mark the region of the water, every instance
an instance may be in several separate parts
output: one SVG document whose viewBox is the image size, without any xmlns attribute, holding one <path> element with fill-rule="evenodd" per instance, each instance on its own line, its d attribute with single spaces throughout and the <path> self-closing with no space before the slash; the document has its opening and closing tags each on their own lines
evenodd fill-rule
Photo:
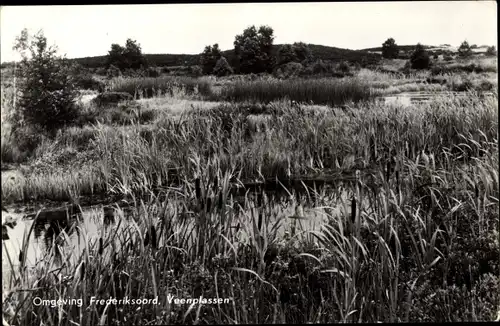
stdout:
<svg viewBox="0 0 500 326">
<path fill-rule="evenodd" d="M 427 103 L 436 98 L 440 96 L 446 95 L 451 96 L 468 96 L 468 93 L 464 92 L 458 92 L 440 93 L 418 92 L 407 92 L 398 94 L 385 96 L 377 98 L 377 100 L 382 101 L 386 104 L 391 105 L 395 104 L 405 106 L 409 106 L 422 103 Z M 489 93 L 484 93 L 484 95 L 492 95 Z"/>
<path fill-rule="evenodd" d="M 26 218 L 26 211 L 9 209 L 9 212 L 2 211 L 2 276 L 4 289 L 8 287 L 11 267 L 17 268 L 20 264 L 19 257 L 26 239 L 28 238 L 27 245 L 23 253 L 26 257 L 26 266 L 33 267 L 40 261 L 51 255 L 55 255 L 58 265 L 62 256 L 62 252 L 52 252 L 58 246 L 53 246 L 53 240 L 60 246 L 62 251 L 69 250 L 73 252 L 72 258 L 75 259 L 84 251 L 86 241 L 90 239 L 96 239 L 103 234 L 106 228 L 102 228 L 102 218 L 103 212 L 102 207 L 88 207 L 82 211 L 81 216 L 67 220 L 48 220 L 36 221 L 33 219 Z M 68 234 L 68 241 L 61 241 L 64 237 L 63 233 Z M 4 222 L 10 220 L 14 221 L 9 225 L 5 226 Z M 4 239 L 6 234 L 9 239 Z"/>
<path fill-rule="evenodd" d="M 2 260 L 4 288 L 8 287 L 12 265 L 15 269 L 20 265 L 19 258 L 23 245 L 31 230 L 27 247 L 23 252 L 26 257 L 26 266 L 32 268 L 36 266 L 38 262 L 55 257 L 56 264 L 61 264 L 61 257 L 67 257 L 67 253 L 71 253 L 70 258 L 73 263 L 77 263 L 87 245 L 96 243 L 101 237 L 106 241 L 111 232 L 115 232 L 119 224 L 120 228 L 133 227 L 130 223 L 132 218 L 130 213 L 135 210 L 114 210 L 109 206 L 94 206 L 82 207 L 82 212 L 67 220 L 66 210 L 61 209 L 41 211 L 36 222 L 32 217 L 36 212 L 26 210 L 26 208 L 8 208 L 8 212 L 2 211 L 2 224 L 8 238 L 2 237 Z M 268 202 L 262 214 L 263 222 L 267 224 L 269 231 L 277 220 L 282 220 L 276 234 L 279 240 L 309 230 L 320 230 L 321 226 L 327 221 L 327 213 L 333 215 L 350 214 L 349 207 L 341 207 L 340 202 L 349 203 L 347 192 L 343 191 L 340 197 L 334 200 L 338 205 L 332 209 L 325 209 L 319 204 L 315 206 L 299 205 L 293 200 L 288 202 L 275 199 Z M 232 226 L 236 241 L 246 243 L 252 236 L 252 219 L 258 220 L 258 210 L 254 207 L 254 203 L 248 205 L 246 210 L 238 214 L 232 222 Z M 190 230 L 194 229 L 195 218 L 190 218 L 185 224 L 174 223 L 178 228 L 174 232 L 184 233 L 186 229 Z M 169 201 L 167 216 L 171 218 L 177 215 L 174 201 Z M 192 244 L 196 241 L 197 236 L 194 232 L 188 242 Z M 220 218 L 219 212 L 208 215 L 214 220 Z M 114 215 L 113 222 L 106 218 L 112 210 Z M 324 196 L 332 198 L 330 192 L 324 192 Z M 156 217 L 153 212 L 149 212 L 150 216 Z M 11 220 L 16 222 L 7 223 Z"/>
</svg>

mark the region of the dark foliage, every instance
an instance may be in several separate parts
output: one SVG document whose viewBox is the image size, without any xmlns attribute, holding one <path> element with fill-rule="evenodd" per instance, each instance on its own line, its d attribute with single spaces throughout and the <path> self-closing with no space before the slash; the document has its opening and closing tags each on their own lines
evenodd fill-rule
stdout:
<svg viewBox="0 0 500 326">
<path fill-rule="evenodd" d="M 117 104 L 122 101 L 129 101 L 133 100 L 133 96 L 128 93 L 122 92 L 107 92 L 100 94 L 95 98 L 92 101 L 98 106 L 105 106 L 110 105 Z"/>
<path fill-rule="evenodd" d="M 430 65 L 430 58 L 428 53 L 423 46 L 419 43 L 418 43 L 414 51 L 411 56 L 410 60 L 412 69 L 428 69 Z"/>
<path fill-rule="evenodd" d="M 384 58 L 393 59 L 397 58 L 399 53 L 399 49 L 393 38 L 388 38 L 382 45 L 382 55 Z"/>
</svg>

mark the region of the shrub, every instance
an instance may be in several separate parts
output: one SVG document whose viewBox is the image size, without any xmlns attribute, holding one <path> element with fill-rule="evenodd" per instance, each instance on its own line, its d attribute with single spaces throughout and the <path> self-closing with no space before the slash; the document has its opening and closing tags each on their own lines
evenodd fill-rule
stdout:
<svg viewBox="0 0 500 326">
<path fill-rule="evenodd" d="M 382 45 L 382 57 L 390 59 L 394 59 L 398 57 L 399 51 L 398 47 L 393 38 L 388 38 Z"/>
<path fill-rule="evenodd" d="M 295 62 L 288 62 L 288 63 L 278 66 L 275 70 L 274 76 L 278 78 L 287 78 L 294 77 L 299 75 L 303 68 L 302 64 Z"/>
<path fill-rule="evenodd" d="M 109 52 L 106 58 L 107 62 L 107 65 L 114 65 L 122 70 L 127 69 L 131 69 L 135 70 L 140 69 L 147 66 L 147 59 L 143 56 L 141 46 L 136 41 L 129 38 L 126 41 L 125 47 L 123 47 L 118 44 L 112 44 Z"/>
<path fill-rule="evenodd" d="M 488 56 L 496 56 L 497 54 L 497 52 L 495 46 L 489 46 L 486 51 L 485 54 Z"/>
<path fill-rule="evenodd" d="M 203 72 L 201 67 L 197 65 L 191 68 L 191 75 L 194 77 L 199 77 L 203 75 Z"/>
<path fill-rule="evenodd" d="M 330 75 L 332 74 L 334 70 L 331 64 L 320 59 L 319 59 L 314 62 L 303 69 L 302 74 L 303 75 Z"/>
<path fill-rule="evenodd" d="M 95 71 L 96 74 L 102 76 L 106 76 L 107 74 L 107 69 L 104 67 L 98 67 L 100 68 L 96 68 Z"/>
<path fill-rule="evenodd" d="M 466 78 L 465 78 L 458 81 L 453 81 L 451 85 L 451 90 L 454 91 L 459 92 L 463 92 L 471 90 L 474 88 L 474 85 L 470 79 Z"/>
<path fill-rule="evenodd" d="M 203 74 L 208 75 L 213 74 L 218 62 L 222 55 L 221 51 L 217 43 L 212 46 L 209 45 L 205 47 L 204 51 L 203 52 L 200 57 L 200 63 L 202 67 Z"/>
<path fill-rule="evenodd" d="M 294 62 L 298 59 L 297 58 L 295 54 L 293 46 L 290 44 L 283 44 L 278 51 L 277 56 L 277 64 L 281 66 L 290 62 Z"/>
<path fill-rule="evenodd" d="M 350 68 L 349 64 L 345 61 L 341 61 L 337 66 L 336 70 L 344 74 L 349 74 L 350 72 Z"/>
<path fill-rule="evenodd" d="M 220 77 L 223 76 L 227 76 L 232 74 L 233 72 L 233 70 L 225 57 L 221 56 L 217 62 L 213 70 L 213 73 L 218 76 Z"/>
<path fill-rule="evenodd" d="M 122 74 L 121 70 L 117 67 L 113 65 L 110 65 L 106 72 L 107 77 L 109 78 L 113 78 L 121 76 Z"/>
<path fill-rule="evenodd" d="M 493 83 L 487 80 L 482 80 L 479 85 L 479 89 L 483 91 L 489 91 L 493 90 L 494 86 Z"/>
<path fill-rule="evenodd" d="M 133 100 L 133 96 L 128 93 L 122 92 L 105 92 L 100 94 L 95 98 L 92 101 L 95 105 L 100 106 L 116 105 L 120 102 L 125 101 L 129 101 Z"/>
<path fill-rule="evenodd" d="M 464 41 L 460 46 L 458 49 L 458 55 L 461 57 L 470 57 L 472 54 L 472 50 L 467 41 Z"/>
<path fill-rule="evenodd" d="M 419 42 L 415 48 L 415 49 L 410 58 L 411 66 L 412 69 L 428 69 L 430 65 L 430 59 L 429 55 L 422 45 Z"/>
<path fill-rule="evenodd" d="M 159 77 L 161 74 L 160 69 L 159 69 L 155 67 L 148 67 L 146 71 L 147 78 L 148 77 Z"/>
<path fill-rule="evenodd" d="M 93 77 L 92 75 L 88 74 L 83 74 L 85 75 L 80 75 L 76 77 L 76 86 L 82 89 L 98 91 L 99 92 L 103 92 L 105 88 L 105 83 Z"/>
<path fill-rule="evenodd" d="M 53 136 L 57 130 L 65 125 L 73 123 L 78 116 L 76 101 L 78 94 L 72 72 L 72 67 L 67 60 L 56 55 L 57 51 L 54 47 L 48 47 L 47 40 L 42 31 L 31 37 L 25 28 L 17 39 L 15 48 L 22 54 L 22 60 L 18 72 L 20 76 L 20 88 L 21 96 L 18 102 L 19 106 L 15 114 L 16 115 L 14 129 L 23 123 L 39 127 Z"/>
</svg>

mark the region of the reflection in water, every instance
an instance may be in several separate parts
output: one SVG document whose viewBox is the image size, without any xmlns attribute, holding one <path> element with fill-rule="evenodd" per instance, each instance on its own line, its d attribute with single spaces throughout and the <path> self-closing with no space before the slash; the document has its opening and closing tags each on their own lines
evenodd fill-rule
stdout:
<svg viewBox="0 0 500 326">
<path fill-rule="evenodd" d="M 134 241 L 130 239 L 124 241 L 124 237 L 114 237 L 122 228 L 136 228 L 126 221 L 139 215 L 151 217 L 156 221 L 160 236 L 157 240 L 158 246 L 163 246 L 166 242 L 177 241 L 191 247 L 197 243 L 203 244 L 202 240 L 205 235 L 196 234 L 196 217 L 200 213 L 170 201 L 149 207 L 145 213 L 142 206 L 137 213 L 134 208 L 117 210 L 114 206 L 99 206 L 87 207 L 79 214 L 69 219 L 67 215 L 43 213 L 44 219 L 26 219 L 22 213 L 17 215 L 18 224 L 12 229 L 8 229 L 9 240 L 2 241 L 4 248 L 2 256 L 3 274 L 4 280 L 9 278 L 11 268 L 20 264 L 18 258 L 22 248 L 27 267 L 34 267 L 40 259 L 53 258 L 54 263 L 60 266 L 62 262 L 68 260 L 78 264 L 82 253 L 89 244 L 98 244 L 104 240 L 104 247 L 111 245 L 117 248 L 121 245 L 134 246 Z M 246 207 L 242 212 L 235 200 L 233 207 L 235 215 L 231 214 L 230 232 L 240 243 L 247 243 L 254 235 L 252 220 L 258 221 L 259 230 L 263 225 L 269 226 L 269 233 L 273 228 L 278 239 L 286 238 L 288 233 L 292 236 L 306 230 L 318 230 L 325 221 L 326 214 L 333 215 L 345 215 L 340 203 L 348 201 L 348 193 L 345 188 L 338 185 L 325 191 L 319 189 L 316 196 L 311 190 L 306 195 L 298 196 L 298 188 L 290 194 L 280 196 L 278 191 L 262 191 L 261 196 L 257 190 L 255 200 L 246 203 L 249 193 L 245 194 L 241 207 Z M 206 218 L 211 219 L 214 226 L 221 217 L 216 205 L 207 205 Z M 216 229 L 206 231 L 215 237 Z M 330 209 L 322 207 L 329 204 L 337 206 Z M 27 247 L 23 246 L 29 236 Z"/>
<path fill-rule="evenodd" d="M 57 265 L 61 263 L 61 258 L 68 254 L 72 254 L 70 258 L 74 260 L 79 259 L 80 255 L 86 246 L 85 242 L 94 239 L 106 230 L 106 226 L 102 224 L 102 207 L 88 207 L 83 211 L 68 218 L 67 214 L 63 215 L 58 213 L 54 214 L 47 211 L 39 214 L 39 218 L 35 220 L 25 218 L 24 214 L 15 212 L 3 213 L 9 215 L 17 221 L 16 225 L 12 228 L 7 228 L 8 240 L 3 237 L 2 240 L 3 249 L 2 254 L 2 274 L 4 282 L 4 288 L 8 286 L 11 267 L 17 268 L 20 264 L 18 259 L 21 249 L 26 259 L 26 266 L 34 266 L 39 261 L 47 256 L 53 256 Z M 47 217 L 40 220 L 40 216 Z"/>
<path fill-rule="evenodd" d="M 63 219 L 65 220 L 43 221 L 36 221 L 33 227 L 35 241 L 41 242 L 39 241 L 42 240 L 44 245 L 44 253 L 49 254 L 52 249 L 54 249 L 53 253 L 56 259 L 56 263 L 59 264 L 61 259 L 61 254 L 60 248 L 64 245 L 65 237 L 63 237 L 62 232 L 66 233 L 70 239 L 76 231 L 76 237 L 80 236 L 79 228 L 76 227 L 77 223 L 77 219 Z"/>
</svg>

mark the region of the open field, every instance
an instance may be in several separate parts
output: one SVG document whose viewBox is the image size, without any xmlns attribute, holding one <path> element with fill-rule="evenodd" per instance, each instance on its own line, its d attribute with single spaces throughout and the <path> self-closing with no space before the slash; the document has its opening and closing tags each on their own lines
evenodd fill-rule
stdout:
<svg viewBox="0 0 500 326">
<path fill-rule="evenodd" d="M 500 309 L 499 228 L 498 94 L 496 58 L 481 58 L 468 62 L 440 62 L 439 69 L 402 73 L 400 61 L 383 60 L 378 69 L 352 68 L 352 75 L 341 78 L 301 78 L 279 79 L 271 76 L 187 77 L 164 75 L 157 78 L 114 78 L 106 81 L 106 90 L 130 94 L 134 98 L 114 104 L 96 104 L 97 91 L 87 91 L 79 104 L 78 124 L 61 129 L 53 140 L 25 127 L 21 141 L 9 130 L 15 105 L 14 88 L 11 78 L 2 79 L 2 167 L 8 164 L 12 171 L 2 171 L 2 206 L 12 213 L 18 208 L 31 214 L 44 206 L 80 205 L 84 212 L 69 220 L 44 211 L 5 229 L 22 235 L 4 245 L 3 263 L 12 273 L 4 277 L 3 316 L 11 325 L 66 324 L 90 325 L 363 322 L 430 322 L 495 320 Z M 411 105 L 389 104 L 374 98 L 409 92 L 432 94 L 425 102 Z M 157 304 L 133 305 L 91 305 L 92 298 L 157 299 Z M 50 307 L 32 305 L 33 297 L 81 299 L 80 303 Z M 171 304 L 170 298 L 230 299 L 216 304 Z M 34 259 L 32 246 L 43 238 L 45 242 Z"/>
</svg>

